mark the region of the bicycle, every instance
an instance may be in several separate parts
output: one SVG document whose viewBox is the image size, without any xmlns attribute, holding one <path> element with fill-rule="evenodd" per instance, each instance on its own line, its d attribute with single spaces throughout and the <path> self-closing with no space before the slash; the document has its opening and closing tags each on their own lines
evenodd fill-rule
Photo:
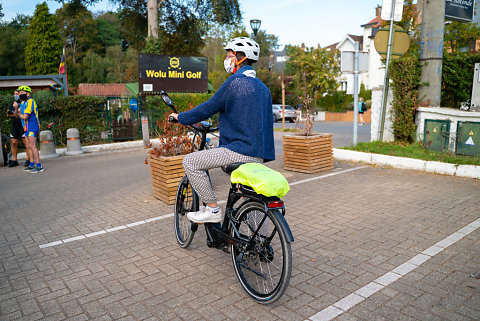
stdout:
<svg viewBox="0 0 480 321">
<path fill-rule="evenodd" d="M 1 147 L 3 162 L 4 166 L 7 166 L 9 161 L 10 160 L 12 155 L 11 148 L 11 139 L 7 135 L 2 133 L 1 136 Z"/>
<path fill-rule="evenodd" d="M 228 195 L 224 219 L 222 223 L 203 223 L 207 237 L 206 246 L 217 248 L 231 254 L 235 274 L 243 290 L 255 301 L 261 304 L 270 304 L 282 297 L 289 284 L 292 268 L 292 262 L 291 243 L 295 240 L 285 219 L 285 208 L 284 203 L 279 197 L 269 197 L 256 193 L 252 187 L 245 185 L 232 183 Z M 177 243 L 183 248 L 187 248 L 191 243 L 199 224 L 191 222 L 187 217 L 186 213 L 199 210 L 199 198 L 185 175 L 179 183 L 176 196 L 174 214 L 174 224 Z M 201 122 L 200 126 L 196 125 L 187 126 L 195 135 L 201 136 L 200 150 L 205 149 L 207 134 L 219 130 L 207 122 Z M 178 113 L 167 93 L 162 90 L 161 95 L 164 101 L 174 112 Z M 233 163 L 223 169 L 229 175 L 243 163 Z M 171 115 L 168 121 L 176 121 Z"/>
</svg>

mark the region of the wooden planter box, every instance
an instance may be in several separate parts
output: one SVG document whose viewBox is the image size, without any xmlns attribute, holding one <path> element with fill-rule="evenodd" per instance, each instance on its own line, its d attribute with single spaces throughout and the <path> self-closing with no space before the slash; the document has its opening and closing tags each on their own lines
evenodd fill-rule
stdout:
<svg viewBox="0 0 480 321">
<path fill-rule="evenodd" d="M 284 169 L 294 171 L 305 173 L 314 173 L 322 171 L 329 170 L 334 168 L 333 153 L 333 134 L 313 134 L 308 136 L 297 134 L 295 135 L 287 135 L 283 136 L 283 147 Z"/>
<path fill-rule="evenodd" d="M 184 155 L 177 156 L 154 158 L 149 158 L 150 170 L 152 184 L 153 196 L 170 205 L 175 204 L 175 198 L 179 181 L 185 174 L 182 163 Z"/>
</svg>

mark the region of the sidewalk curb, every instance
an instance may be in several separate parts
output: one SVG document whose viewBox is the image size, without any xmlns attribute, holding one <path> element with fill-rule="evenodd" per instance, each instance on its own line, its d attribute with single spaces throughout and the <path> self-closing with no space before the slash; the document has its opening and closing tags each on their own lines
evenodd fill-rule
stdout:
<svg viewBox="0 0 480 321">
<path fill-rule="evenodd" d="M 480 179 L 480 166 L 472 165 L 461 165 L 451 164 L 434 161 L 427 161 L 402 157 L 361 152 L 335 148 L 333 150 L 333 156 L 338 160 L 362 162 L 378 165 L 387 166 L 391 166 L 395 168 L 407 169 L 454 176 Z"/>
<path fill-rule="evenodd" d="M 115 150 L 140 148 L 143 149 L 144 147 L 143 140 L 139 140 L 135 141 L 132 141 L 116 143 L 101 144 L 97 145 L 81 146 L 82 150 L 86 153 L 90 153 L 110 151 L 115 151 Z M 66 155 L 67 148 L 57 148 L 56 153 L 61 156 L 65 156 L 69 157 L 74 156 L 79 156 L 77 155 Z M 26 159 L 26 155 L 24 151 L 23 153 L 18 153 L 17 158 L 20 159 Z M 150 143 L 155 144 L 159 144 L 159 139 L 150 139 Z M 47 158 L 42 156 L 40 151 L 40 159 L 45 159 Z"/>
</svg>

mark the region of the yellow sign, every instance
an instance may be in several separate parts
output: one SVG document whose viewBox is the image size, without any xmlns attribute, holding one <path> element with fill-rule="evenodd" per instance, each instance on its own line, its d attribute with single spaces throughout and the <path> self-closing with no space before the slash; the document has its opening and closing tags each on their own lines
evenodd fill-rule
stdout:
<svg viewBox="0 0 480 321">
<path fill-rule="evenodd" d="M 200 79 L 201 77 L 202 72 L 200 71 L 195 72 L 189 71 L 186 72 L 184 71 L 169 70 L 168 73 L 165 71 L 146 70 L 146 76 L 150 78 L 176 78 L 183 79 L 181 78 L 194 79 Z"/>
<path fill-rule="evenodd" d="M 473 133 L 472 129 L 469 133 L 470 136 L 474 135 L 474 131 Z"/>
<path fill-rule="evenodd" d="M 436 133 L 437 131 L 436 127 L 435 129 L 434 127 L 433 132 Z"/>
<path fill-rule="evenodd" d="M 395 25 L 395 32 L 393 36 L 392 54 L 391 58 L 393 59 L 398 58 L 404 55 L 407 51 L 410 45 L 410 39 L 408 33 L 403 29 L 399 26 Z M 388 46 L 389 30 L 389 26 L 386 26 L 379 29 L 374 39 L 374 45 L 377 52 L 384 58 L 386 58 Z"/>
<path fill-rule="evenodd" d="M 175 57 L 171 57 L 170 60 L 170 67 L 173 68 L 178 68 L 180 64 L 180 62 L 179 58 Z M 179 69 L 181 69 L 180 67 Z"/>
</svg>

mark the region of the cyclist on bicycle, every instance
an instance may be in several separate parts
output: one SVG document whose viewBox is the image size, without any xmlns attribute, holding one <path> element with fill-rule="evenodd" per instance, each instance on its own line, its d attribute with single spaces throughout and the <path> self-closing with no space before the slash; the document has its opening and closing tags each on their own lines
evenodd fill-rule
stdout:
<svg viewBox="0 0 480 321">
<path fill-rule="evenodd" d="M 216 223 L 221 221 L 222 215 L 217 202 L 217 198 L 207 174 L 207 170 L 228 165 L 235 162 L 253 162 L 262 163 L 275 159 L 273 127 L 272 99 L 269 89 L 256 77 L 256 73 L 251 66 L 258 61 L 260 49 L 257 43 L 251 39 L 244 37 L 237 37 L 232 40 L 224 47 L 226 54 L 224 65 L 226 71 L 232 74 L 209 100 L 188 111 L 177 114 L 172 114 L 181 124 L 188 125 L 197 123 L 219 112 L 219 128 L 220 136 L 218 148 L 200 151 L 186 155 L 183 161 L 183 165 L 187 176 L 192 186 L 206 205 L 197 212 L 188 212 L 187 217 L 192 221 L 198 223 Z"/>
</svg>

